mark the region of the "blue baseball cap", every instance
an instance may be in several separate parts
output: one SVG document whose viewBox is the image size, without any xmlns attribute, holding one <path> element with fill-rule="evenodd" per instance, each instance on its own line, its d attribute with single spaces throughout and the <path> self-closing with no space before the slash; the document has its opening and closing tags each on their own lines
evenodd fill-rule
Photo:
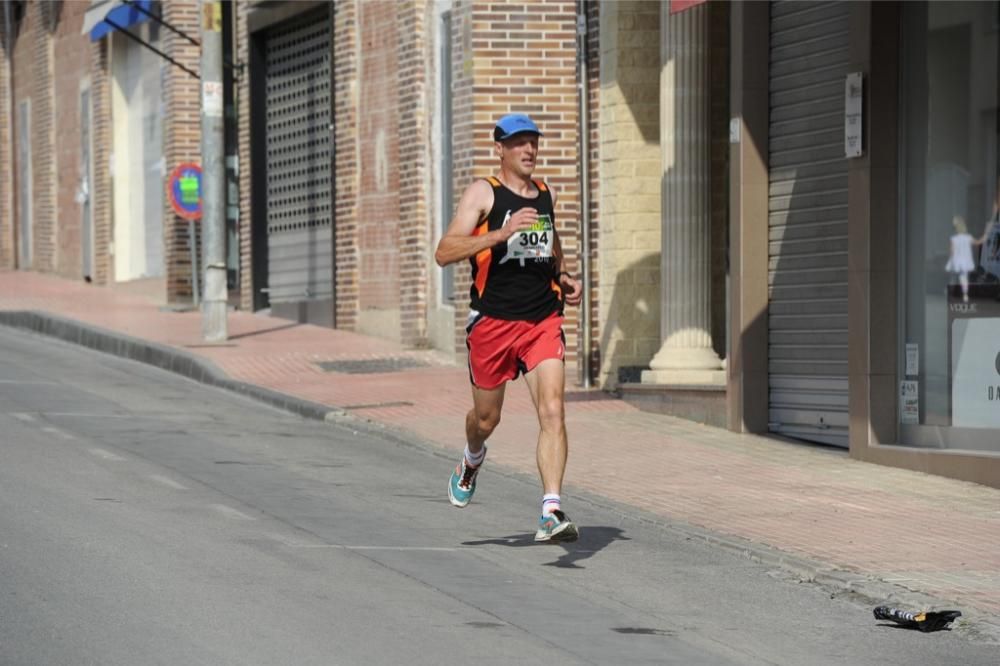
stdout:
<svg viewBox="0 0 1000 666">
<path fill-rule="evenodd" d="M 526 114 L 509 114 L 500 118 L 497 122 L 494 131 L 494 141 L 503 141 L 517 134 L 524 133 L 532 133 L 541 136 L 543 135 L 533 121 Z"/>
</svg>

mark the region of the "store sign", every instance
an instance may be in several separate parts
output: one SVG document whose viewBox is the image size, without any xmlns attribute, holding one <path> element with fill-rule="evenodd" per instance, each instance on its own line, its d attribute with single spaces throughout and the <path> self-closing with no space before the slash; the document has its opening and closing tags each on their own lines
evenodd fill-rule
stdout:
<svg viewBox="0 0 1000 666">
<path fill-rule="evenodd" d="M 863 111 L 863 73 L 852 73 L 847 75 L 845 82 L 845 154 L 847 158 L 860 157 L 863 153 L 862 119 Z"/>
<path fill-rule="evenodd" d="M 191 163 L 183 163 L 173 170 L 169 178 L 167 188 L 167 194 L 174 212 L 179 216 L 188 220 L 199 220 L 202 215 L 202 172 L 199 165 Z"/>
<path fill-rule="evenodd" d="M 670 0 L 670 14 L 675 14 L 684 11 L 700 4 L 704 4 L 707 0 Z"/>
<path fill-rule="evenodd" d="M 986 318 L 959 318 L 952 321 L 952 413 L 954 426 L 980 428 L 1000 428 L 1000 317 Z"/>
</svg>

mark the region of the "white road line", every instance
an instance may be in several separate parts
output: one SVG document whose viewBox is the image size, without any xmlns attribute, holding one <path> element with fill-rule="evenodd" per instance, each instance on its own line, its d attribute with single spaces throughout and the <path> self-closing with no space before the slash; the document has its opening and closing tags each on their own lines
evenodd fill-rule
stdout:
<svg viewBox="0 0 1000 666">
<path fill-rule="evenodd" d="M 27 423 L 32 423 L 37 420 L 30 414 L 24 413 L 12 413 L 11 415 L 18 420 Z"/>
<path fill-rule="evenodd" d="M 46 415 L 54 417 L 81 417 L 90 418 L 113 419 L 125 419 L 136 418 L 132 415 L 112 414 L 98 413 L 83 413 L 61 412 L 46 412 Z"/>
<path fill-rule="evenodd" d="M 44 432 L 55 435 L 67 440 L 72 440 L 76 438 L 71 434 L 58 428 L 51 426 L 46 426 L 42 428 L 43 433 Z"/>
<path fill-rule="evenodd" d="M 59 382 L 45 381 L 17 380 L 10 380 L 0 379 L 0 384 L 7 384 L 30 385 L 59 385 Z"/>
<path fill-rule="evenodd" d="M 371 546 L 355 545 L 333 544 L 301 544 L 285 543 L 285 545 L 291 548 L 324 549 L 333 549 L 367 551 L 373 550 L 386 551 L 420 551 L 443 552 L 454 552 L 462 550 L 474 550 L 473 548 L 443 547 L 424 547 L 402 546 Z"/>
<path fill-rule="evenodd" d="M 125 461 L 125 458 L 117 455 L 109 451 L 99 448 L 92 448 L 88 450 L 91 454 L 104 459 L 114 461 Z"/>
<path fill-rule="evenodd" d="M 209 507 L 227 517 L 239 520 L 252 521 L 257 519 L 226 505 L 217 504 L 213 504 Z"/>
<path fill-rule="evenodd" d="M 159 475 L 149 475 L 150 479 L 168 487 L 178 490 L 187 490 L 189 488 L 167 477 Z"/>
</svg>

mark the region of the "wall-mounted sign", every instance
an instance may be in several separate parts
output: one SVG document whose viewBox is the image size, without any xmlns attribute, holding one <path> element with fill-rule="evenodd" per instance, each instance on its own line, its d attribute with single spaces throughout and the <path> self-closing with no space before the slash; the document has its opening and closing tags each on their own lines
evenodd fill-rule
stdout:
<svg viewBox="0 0 1000 666">
<path fill-rule="evenodd" d="M 902 380 L 900 384 L 899 404 L 900 408 L 900 422 L 903 424 L 919 424 L 919 382 L 910 380 Z"/>
<path fill-rule="evenodd" d="M 176 167 L 169 177 L 167 191 L 171 205 L 175 213 L 182 218 L 195 221 L 200 219 L 202 215 L 202 171 L 199 165 L 192 163 L 183 163 Z"/>
<path fill-rule="evenodd" d="M 863 115 L 863 73 L 851 73 L 846 76 L 845 85 L 845 155 L 849 158 L 860 157 L 863 153 L 862 119 Z"/>
<path fill-rule="evenodd" d="M 981 428 L 1000 428 L 1000 318 L 994 317 L 978 318 L 961 318 L 952 320 L 952 422 L 954 426 Z"/>
<path fill-rule="evenodd" d="M 223 84 L 218 81 L 202 81 L 202 107 L 205 115 L 211 117 L 222 117 L 223 113 Z"/>
<path fill-rule="evenodd" d="M 907 343 L 905 346 L 905 376 L 915 376 L 919 375 L 919 345 L 915 343 Z"/>
</svg>

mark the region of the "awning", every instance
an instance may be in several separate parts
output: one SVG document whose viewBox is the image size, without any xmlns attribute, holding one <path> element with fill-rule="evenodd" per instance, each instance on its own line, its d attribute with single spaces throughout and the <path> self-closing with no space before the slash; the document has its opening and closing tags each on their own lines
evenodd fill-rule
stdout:
<svg viewBox="0 0 1000 666">
<path fill-rule="evenodd" d="M 92 0 L 90 5 L 85 14 L 81 34 L 89 34 L 91 41 L 96 41 L 113 31 L 120 28 L 125 28 L 149 20 L 150 16 L 146 12 L 151 12 L 152 0 Z M 114 25 L 104 19 L 110 20 Z"/>
</svg>

